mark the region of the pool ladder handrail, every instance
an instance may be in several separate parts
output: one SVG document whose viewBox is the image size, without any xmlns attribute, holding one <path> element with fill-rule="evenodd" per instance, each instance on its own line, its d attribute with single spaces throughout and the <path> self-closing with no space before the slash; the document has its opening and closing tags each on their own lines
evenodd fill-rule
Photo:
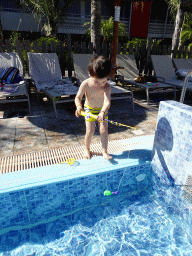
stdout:
<svg viewBox="0 0 192 256">
<path fill-rule="evenodd" d="M 192 69 L 187 75 L 184 81 L 181 95 L 180 99 L 180 103 L 183 103 L 187 88 L 189 78 L 192 76 Z"/>
</svg>

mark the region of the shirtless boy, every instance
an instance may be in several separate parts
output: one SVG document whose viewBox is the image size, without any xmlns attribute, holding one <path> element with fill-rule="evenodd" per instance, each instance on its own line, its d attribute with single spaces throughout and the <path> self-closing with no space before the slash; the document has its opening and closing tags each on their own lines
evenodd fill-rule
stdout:
<svg viewBox="0 0 192 256">
<path fill-rule="evenodd" d="M 85 94 L 85 101 L 84 108 L 85 112 L 89 112 L 98 116 L 97 119 L 100 133 L 103 152 L 103 157 L 108 160 L 113 158 L 107 153 L 108 141 L 108 122 L 104 121 L 103 122 L 104 118 L 108 118 L 107 113 L 110 107 L 111 95 L 111 89 L 110 85 L 107 81 L 111 71 L 111 62 L 106 58 L 102 56 L 96 56 L 89 62 L 88 68 L 89 78 L 83 81 L 76 96 L 75 100 L 75 104 L 77 109 L 75 114 L 78 118 L 83 110 L 82 103 L 82 98 Z M 92 137 L 95 131 L 95 119 L 91 118 L 85 121 L 86 125 L 85 144 L 84 158 L 89 159 L 91 158 L 90 147 Z"/>
</svg>

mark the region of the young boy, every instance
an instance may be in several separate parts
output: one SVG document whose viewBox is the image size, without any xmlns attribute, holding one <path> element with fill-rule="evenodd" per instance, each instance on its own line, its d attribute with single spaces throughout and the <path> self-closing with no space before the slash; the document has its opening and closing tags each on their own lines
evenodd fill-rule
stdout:
<svg viewBox="0 0 192 256">
<path fill-rule="evenodd" d="M 108 139 L 108 124 L 103 118 L 107 118 L 107 112 L 110 107 L 111 93 L 111 89 L 110 85 L 107 80 L 111 72 L 111 62 L 106 58 L 102 56 L 96 56 L 89 62 L 88 68 L 89 78 L 83 81 L 76 96 L 75 101 L 76 107 L 77 109 L 75 114 L 78 118 L 80 114 L 83 109 L 81 101 L 85 93 L 85 102 L 84 106 L 85 112 L 89 112 L 98 116 L 97 120 L 101 137 L 101 141 L 103 150 L 103 156 L 108 160 L 113 158 L 107 153 Z M 91 158 L 90 147 L 92 137 L 95 131 L 95 119 L 89 118 L 91 119 L 86 120 L 86 128 L 85 143 L 85 147 L 84 158 L 89 159 Z"/>
</svg>

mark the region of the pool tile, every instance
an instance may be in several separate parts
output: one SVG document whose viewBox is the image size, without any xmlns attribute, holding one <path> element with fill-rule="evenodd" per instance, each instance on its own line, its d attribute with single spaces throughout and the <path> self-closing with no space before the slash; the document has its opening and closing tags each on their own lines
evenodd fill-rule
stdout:
<svg viewBox="0 0 192 256">
<path fill-rule="evenodd" d="M 187 106 L 181 103 L 172 101 L 168 101 L 166 102 L 161 102 L 160 105 L 158 116 L 157 128 L 155 134 L 155 145 L 153 155 L 154 155 L 152 162 L 154 162 L 154 165 L 157 165 L 159 170 L 161 170 L 160 165 L 167 174 L 168 172 L 177 184 L 184 185 L 186 180 L 187 173 L 186 172 L 187 166 L 192 160 L 192 143 L 191 139 L 192 121 L 192 106 Z M 154 154 L 155 152 L 158 154 Z"/>
<path fill-rule="evenodd" d="M 130 192 L 137 189 L 136 175 L 149 167 L 150 170 L 150 163 L 135 167 L 125 167 L 117 170 L 115 169 L 109 173 L 104 170 L 103 172 L 86 176 L 86 175 L 75 179 L 65 178 L 65 180 L 19 190 L 7 193 L 2 193 L 0 196 L 0 208 L 3 209 L 3 217 L 0 217 L 1 232 L 5 233 L 12 226 L 17 226 L 16 231 L 20 227 L 25 226 L 25 228 L 29 227 L 33 228 L 37 225 L 45 225 L 43 224 L 55 220 L 52 218 L 59 218 L 59 216 L 67 216 L 72 213 L 91 205 L 110 203 L 110 197 L 105 197 L 103 194 L 105 190 L 114 190 L 114 193 L 118 188 L 121 193 Z M 148 184 L 142 181 L 138 187 L 139 191 L 145 188 Z M 72 219 L 72 222 L 76 220 L 71 215 Z"/>
</svg>

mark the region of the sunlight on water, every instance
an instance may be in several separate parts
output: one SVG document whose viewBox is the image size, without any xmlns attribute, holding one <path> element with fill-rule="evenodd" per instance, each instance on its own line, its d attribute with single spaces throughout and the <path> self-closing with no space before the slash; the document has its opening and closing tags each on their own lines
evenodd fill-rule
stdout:
<svg viewBox="0 0 192 256">
<path fill-rule="evenodd" d="M 80 222 L 69 229 L 61 232 L 59 239 L 43 244 L 26 244 L 16 249 L 11 252 L 3 253 L 2 256 L 9 255 L 13 256 L 18 255 L 24 256 L 29 255 L 48 256 L 55 255 L 70 256 L 75 255 L 104 256 L 149 255 L 192 255 L 192 230 L 191 232 L 192 217 L 191 210 L 185 201 L 178 195 L 179 191 L 175 188 L 162 185 L 162 187 L 156 187 L 155 191 L 142 192 L 140 195 L 122 201 L 112 206 L 100 207 L 98 210 L 102 218 L 98 221 L 93 221 L 94 216 L 85 211 L 84 217 L 87 223 L 94 223 L 86 226 Z"/>
</svg>

